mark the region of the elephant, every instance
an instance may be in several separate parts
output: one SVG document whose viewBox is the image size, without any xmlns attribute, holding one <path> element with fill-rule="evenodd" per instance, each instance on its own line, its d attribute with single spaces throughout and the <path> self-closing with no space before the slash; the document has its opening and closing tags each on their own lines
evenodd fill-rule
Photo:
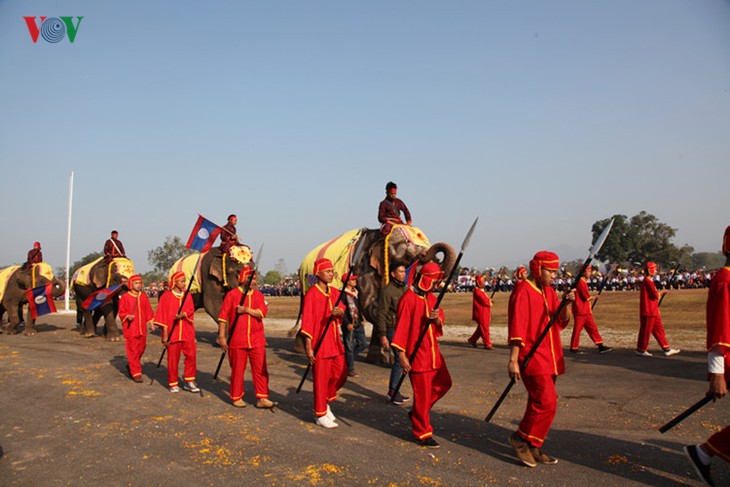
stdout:
<svg viewBox="0 0 730 487">
<path fill-rule="evenodd" d="M 210 317 L 217 322 L 224 297 L 227 291 L 239 285 L 238 275 L 243 267 L 249 264 L 251 257 L 250 249 L 244 245 L 231 247 L 225 261 L 225 281 L 222 254 L 219 248 L 214 248 L 204 253 L 188 255 L 178 260 L 167 273 L 170 278 L 174 272 L 183 271 L 189 280 L 199 257 L 200 260 L 193 284 L 190 291 L 192 296 L 195 309 L 204 308 Z"/>
<path fill-rule="evenodd" d="M 121 340 L 120 332 L 116 320 L 118 309 L 118 294 L 112 300 L 96 309 L 93 313 L 83 308 L 82 304 L 91 294 L 98 290 L 126 283 L 127 278 L 134 274 L 134 264 L 126 258 L 115 258 L 112 262 L 108 263 L 101 257 L 93 262 L 82 267 L 75 272 L 71 282 L 71 286 L 74 292 L 77 311 L 77 322 L 80 328 L 80 334 L 85 337 L 96 337 L 96 325 L 100 318 L 104 317 L 104 324 L 103 335 L 107 341 L 117 341 Z"/>
<path fill-rule="evenodd" d="M 66 289 L 65 283 L 53 276 L 52 269 L 49 264 L 43 262 L 26 269 L 15 266 L 0 271 L 7 279 L 0 303 L 0 319 L 7 310 L 8 316 L 8 324 L 1 328 L 2 333 L 15 335 L 22 320 L 22 308 L 27 302 L 26 291 L 43 285 L 52 284 L 52 296 L 56 298 L 62 296 Z M 26 315 L 24 335 L 36 335 L 35 321 L 31 317 L 30 308 Z"/>
<path fill-rule="evenodd" d="M 363 316 L 369 323 L 375 323 L 378 311 L 377 301 L 379 293 L 389 277 L 389 267 L 396 265 L 410 266 L 417 262 L 421 264 L 431 261 L 437 261 L 447 276 L 456 261 L 456 253 L 449 243 L 436 243 L 431 245 L 419 228 L 403 225 L 395 225 L 389 236 L 383 236 L 379 229 L 364 229 L 350 231 L 317 247 L 307 255 L 300 266 L 299 275 L 302 285 L 302 295 L 313 284 L 314 279 L 311 273 L 315 259 L 323 256 L 331 259 L 335 266 L 336 276 L 331 285 L 341 287 L 341 279 L 349 269 L 358 276 L 357 286 Z M 378 337 L 373 337 L 368 357 L 371 361 Z M 359 252 L 358 260 L 347 265 Z M 295 348 L 300 351 L 300 342 Z M 389 252 L 385 253 L 386 244 Z"/>
</svg>

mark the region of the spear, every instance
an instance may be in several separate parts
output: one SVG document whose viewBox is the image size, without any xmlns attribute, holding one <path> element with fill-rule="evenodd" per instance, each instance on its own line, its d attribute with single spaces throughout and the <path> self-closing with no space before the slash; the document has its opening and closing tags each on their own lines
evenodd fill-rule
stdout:
<svg viewBox="0 0 730 487">
<path fill-rule="evenodd" d="M 438 310 L 440 304 L 444 297 L 449 284 L 457 272 L 458 266 L 463 255 L 470 242 L 474 230 L 478 221 L 478 216 L 470 228 L 461 246 L 460 252 L 454 264 L 448 277 L 439 293 L 436 303 L 430 314 L 434 311 Z M 415 360 L 416 355 L 430 326 L 430 322 L 426 320 L 426 325 L 421 328 L 419 335 L 409 359 L 411 363 Z M 407 374 L 403 372 L 391 396 L 391 403 L 395 400 L 399 394 L 399 390 L 403 383 Z"/>
<path fill-rule="evenodd" d="M 315 359 L 331 324 L 334 319 L 334 315 L 330 314 L 329 318 L 323 329 L 323 330 L 319 337 L 313 352 Z M 352 267 L 350 266 L 346 274 L 346 278 L 342 280 L 342 286 L 338 298 L 333 306 L 333 310 L 339 306 L 345 294 L 345 288 L 352 272 Z M 359 258 L 364 247 L 364 242 L 357 241 L 357 249 L 355 253 L 354 258 L 351 262 L 355 262 L 357 264 L 359 262 Z M 299 393 L 305 381 L 312 366 L 311 362 L 309 362 L 302 378 L 296 390 L 297 393 Z"/>
<path fill-rule="evenodd" d="M 177 314 L 181 313 L 185 302 L 190 292 L 201 257 L 202 254 L 199 253 L 192 273 L 186 290 L 182 298 Z M 172 337 L 174 331 L 180 320 L 176 319 L 174 321 L 169 334 L 168 333 L 168 337 Z M 157 368 L 159 368 L 164 357 L 167 347 L 164 347 L 161 354 L 157 364 Z"/>
<path fill-rule="evenodd" d="M 503 267 L 499 270 L 497 278 L 498 276 L 498 278 L 490 297 L 490 300 L 493 299 L 496 292 L 498 288 L 501 283 L 503 275 L 504 267 Z"/>
<path fill-rule="evenodd" d="M 249 275 L 240 300 L 238 306 L 243 306 L 246 297 L 251 287 L 254 275 L 257 271 L 263 251 L 263 243 L 262 243 L 257 254 L 257 258 L 254 262 L 254 270 Z M 239 319 L 242 315 L 237 313 L 236 315 L 227 338 L 226 345 L 229 345 L 235 331 Z M 224 350 L 221 355 L 212 381 L 217 381 L 218 377 L 224 358 L 226 354 L 226 350 Z"/>
<path fill-rule="evenodd" d="M 699 401 L 690 407 L 670 421 L 658 429 L 662 434 L 671 429 L 678 424 L 701 408 L 708 403 L 714 399 L 713 395 L 707 395 Z"/>
<path fill-rule="evenodd" d="M 610 277 L 615 273 L 618 266 L 617 264 L 613 264 L 612 269 L 606 276 L 602 281 L 599 287 L 598 293 L 596 297 L 591 305 L 591 310 L 594 308 L 598 301 L 597 302 L 597 297 L 601 295 Z"/>
<path fill-rule="evenodd" d="M 520 372 L 523 373 L 530 361 L 556 321 L 561 312 L 568 302 L 567 297 L 570 292 L 575 289 L 579 280 L 594 257 L 600 250 L 606 239 L 614 222 L 613 218 L 599 236 L 589 251 L 589 254 L 587 258 L 573 280 L 570 287 L 564 295 L 557 309 L 550 318 L 547 324 L 537 339 L 532 348 L 526 356 L 520 367 Z M 516 379 L 513 377 L 503 392 L 494 406 L 485 419 L 486 423 L 490 421 L 504 400 L 511 389 L 516 384 Z"/>
<path fill-rule="evenodd" d="M 673 273 L 668 282 L 667 285 L 668 288 L 671 288 L 671 285 L 676 276 L 680 266 L 680 262 L 679 264 L 678 262 L 674 269 Z M 667 294 L 662 294 L 662 295 L 657 306 L 660 307 L 663 300 L 666 295 Z"/>
</svg>

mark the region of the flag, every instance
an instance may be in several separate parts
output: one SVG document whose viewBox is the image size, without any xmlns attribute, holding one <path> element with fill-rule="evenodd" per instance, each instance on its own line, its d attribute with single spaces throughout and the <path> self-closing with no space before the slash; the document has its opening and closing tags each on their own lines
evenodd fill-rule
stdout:
<svg viewBox="0 0 730 487">
<path fill-rule="evenodd" d="M 199 215 L 198 219 L 193 229 L 186 245 L 186 248 L 196 250 L 200 252 L 204 252 L 210 249 L 218 236 L 220 232 L 220 227 L 214 223 Z"/>
<path fill-rule="evenodd" d="M 28 301 L 32 319 L 34 320 L 38 317 L 44 315 L 57 312 L 53 299 L 52 292 L 52 283 L 46 284 L 26 291 L 26 296 Z"/>
<path fill-rule="evenodd" d="M 117 290 L 121 289 L 121 285 L 117 285 L 111 287 L 102 289 L 94 292 L 82 303 L 82 308 L 87 310 L 92 311 L 101 306 L 109 302 L 113 297 Z"/>
</svg>

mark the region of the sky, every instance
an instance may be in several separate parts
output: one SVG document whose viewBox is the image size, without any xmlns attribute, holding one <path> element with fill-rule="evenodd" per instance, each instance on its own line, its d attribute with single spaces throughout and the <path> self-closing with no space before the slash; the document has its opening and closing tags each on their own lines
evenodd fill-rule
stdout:
<svg viewBox="0 0 730 487">
<path fill-rule="evenodd" d="M 230 213 L 238 214 L 238 234 L 255 251 L 264 243 L 261 267 L 266 272 L 283 259 L 287 272 L 295 272 L 302 258 L 315 246 L 349 230 L 362 227 L 377 228 L 377 210 L 386 182 L 394 180 L 415 221 L 432 242 L 449 242 L 458 250 L 474 218 L 480 221 L 461 264 L 481 268 L 526 263 L 537 250 L 554 250 L 565 260 L 586 258 L 593 222 L 617 214 L 632 216 L 645 210 L 677 230 L 675 245 L 691 244 L 697 251 L 718 252 L 725 227 L 730 223 L 730 136 L 730 2 L 717 0 L 507 1 L 360 0 L 184 1 L 161 0 L 69 1 L 0 0 L 0 206 L 3 210 L 0 266 L 23 262 L 34 241 L 41 241 L 45 258 L 54 268 L 65 266 L 70 173 L 74 174 L 70 263 L 101 249 L 111 230 L 116 229 L 138 271 L 151 270 L 146 253 L 174 235 L 186 240 L 199 213 L 222 225 Z M 75 40 L 33 41 L 24 16 L 71 17 L 77 28 Z"/>
</svg>

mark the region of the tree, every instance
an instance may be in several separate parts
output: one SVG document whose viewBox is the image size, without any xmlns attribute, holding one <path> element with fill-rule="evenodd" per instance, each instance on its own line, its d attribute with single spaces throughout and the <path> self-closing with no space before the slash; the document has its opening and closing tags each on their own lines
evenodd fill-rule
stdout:
<svg viewBox="0 0 730 487">
<path fill-rule="evenodd" d="M 83 257 L 79 260 L 75 262 L 70 266 L 70 270 L 72 274 L 81 267 L 92 262 L 104 256 L 101 252 L 92 252 Z M 55 275 L 58 279 L 64 280 L 66 277 L 66 271 L 65 267 L 57 267 Z"/>
<path fill-rule="evenodd" d="M 148 285 L 153 282 L 163 282 L 167 280 L 167 273 L 161 273 L 155 270 L 153 270 L 142 274 L 141 276 L 145 285 Z"/>
<path fill-rule="evenodd" d="M 701 252 L 692 254 L 692 268 L 695 269 L 703 268 L 712 270 L 713 269 L 717 269 L 723 267 L 726 259 L 721 252 L 709 253 L 711 252 Z"/>
<path fill-rule="evenodd" d="M 263 279 L 263 284 L 275 285 L 280 283 L 282 279 L 281 274 L 276 270 L 271 270 L 266 273 Z"/>
<path fill-rule="evenodd" d="M 601 250 L 596 256 L 599 260 L 617 263 L 625 266 L 630 265 L 642 264 L 648 261 L 653 261 L 663 267 L 668 267 L 677 262 L 686 265 L 691 265 L 691 255 L 694 250 L 691 246 L 685 245 L 679 248 L 670 241 L 676 236 L 676 229 L 658 220 L 654 215 L 642 211 L 629 219 L 624 215 L 614 215 L 614 224 Z M 593 238 L 594 242 L 611 219 L 607 218 L 595 222 L 592 227 Z"/>
<path fill-rule="evenodd" d="M 148 251 L 148 262 L 153 266 L 154 270 L 162 274 L 166 275 L 169 269 L 173 266 L 176 261 L 182 257 L 193 253 L 193 251 L 186 249 L 185 245 L 178 236 L 167 236 L 163 245 L 152 250 Z"/>
</svg>

